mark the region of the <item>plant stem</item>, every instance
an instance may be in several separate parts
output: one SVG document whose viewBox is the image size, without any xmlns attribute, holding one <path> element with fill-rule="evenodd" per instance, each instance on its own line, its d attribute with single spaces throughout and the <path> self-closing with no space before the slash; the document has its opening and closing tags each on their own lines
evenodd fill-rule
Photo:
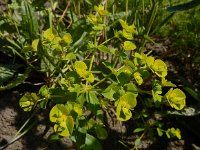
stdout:
<svg viewBox="0 0 200 150">
<path fill-rule="evenodd" d="M 153 8 L 151 16 L 149 22 L 145 31 L 147 32 L 144 34 L 143 35 L 143 37 L 140 48 L 139 49 L 139 53 L 141 53 L 143 49 L 146 42 L 146 38 L 144 36 L 148 36 L 149 32 L 150 32 L 151 28 L 156 16 L 158 8 L 158 2 L 154 2 L 153 4 Z"/>
<path fill-rule="evenodd" d="M 64 17 L 66 13 L 68 8 L 70 5 L 71 0 L 69 0 L 65 9 L 60 17 L 58 21 L 58 25 L 62 19 L 63 20 Z"/>
<path fill-rule="evenodd" d="M 128 8 L 129 0 L 126 0 L 126 21 L 127 23 L 128 13 Z"/>
<path fill-rule="evenodd" d="M 97 86 L 98 85 L 104 81 L 112 75 L 114 73 L 110 73 L 110 74 L 106 76 L 106 77 L 102 79 L 92 86 L 93 87 Z"/>
<path fill-rule="evenodd" d="M 56 69 L 57 67 L 57 66 L 53 61 L 47 52 L 44 52 L 43 55 Z M 61 74 L 64 79 L 65 77 L 65 75 L 60 67 L 58 67 L 58 70 L 60 74 Z"/>
<path fill-rule="evenodd" d="M 94 62 L 95 54 L 93 52 L 92 57 L 90 62 L 89 71 L 93 70 L 92 69 L 93 63 Z"/>
<path fill-rule="evenodd" d="M 0 148 L 1 150 L 5 149 L 5 148 L 19 139 L 29 131 L 37 122 L 38 121 L 34 121 L 26 130 L 21 133 L 20 133 L 26 126 L 35 115 L 36 113 L 36 111 L 34 111 L 31 115 L 21 127 L 14 136 L 12 140 L 5 145 L 1 147 Z"/>
<path fill-rule="evenodd" d="M 138 93 L 145 94 L 152 95 L 151 91 L 147 91 L 138 89 Z"/>
</svg>

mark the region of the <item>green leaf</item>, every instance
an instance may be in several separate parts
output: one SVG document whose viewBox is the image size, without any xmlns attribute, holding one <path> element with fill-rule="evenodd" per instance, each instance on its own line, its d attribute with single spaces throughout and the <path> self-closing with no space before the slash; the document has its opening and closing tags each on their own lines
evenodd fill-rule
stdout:
<svg viewBox="0 0 200 150">
<path fill-rule="evenodd" d="M 125 29 L 127 32 L 135 34 L 136 32 L 136 27 L 134 25 L 130 25 L 130 26 L 124 21 L 120 19 L 119 21 L 123 29 Z"/>
<path fill-rule="evenodd" d="M 65 57 L 64 60 L 75 60 L 76 59 L 76 55 L 72 52 L 68 53 Z"/>
<path fill-rule="evenodd" d="M 49 117 L 51 122 L 55 122 L 54 129 L 55 132 L 62 136 L 68 136 L 72 135 L 73 130 L 74 126 L 73 116 L 72 118 L 72 116 L 68 116 L 70 115 L 70 111 L 68 110 L 67 106 L 66 106 L 62 104 L 58 104 L 56 105 L 51 109 Z"/>
<path fill-rule="evenodd" d="M 70 44 L 73 42 L 72 37 L 70 33 L 66 33 L 62 38 L 65 43 Z"/>
<path fill-rule="evenodd" d="M 165 94 L 167 100 L 172 108 L 174 108 L 178 110 L 180 110 L 184 108 L 186 104 L 185 100 L 186 98 L 185 94 L 181 90 L 177 88 L 175 89 L 171 88 L 166 94 L 166 96 Z"/>
<path fill-rule="evenodd" d="M 145 130 L 145 128 L 136 128 L 133 132 L 133 133 L 137 133 L 141 132 Z"/>
<path fill-rule="evenodd" d="M 21 5 L 20 6 L 21 10 L 20 15 L 22 20 L 20 20 L 20 22 L 21 32 L 22 30 L 24 35 L 28 35 L 27 39 L 28 38 L 32 40 L 38 36 L 39 30 L 39 26 L 37 18 L 35 11 L 28 1 L 21 1 Z M 19 17 L 18 20 L 19 22 Z M 16 20 L 17 22 L 17 19 Z"/>
<path fill-rule="evenodd" d="M 80 76 L 85 78 L 87 73 L 86 69 L 87 71 L 87 65 L 82 61 L 76 61 L 74 67 L 75 65 L 75 69 L 76 71 Z"/>
<path fill-rule="evenodd" d="M 163 133 L 161 129 L 159 128 L 157 128 L 157 132 L 160 137 L 164 134 Z"/>
<path fill-rule="evenodd" d="M 147 70 L 143 70 L 139 73 L 141 74 L 143 79 L 148 79 L 150 75 L 149 71 Z"/>
<path fill-rule="evenodd" d="M 113 97 L 116 92 L 117 94 L 118 89 L 119 89 L 116 83 L 113 83 L 107 87 L 102 93 L 102 95 L 106 98 L 111 100 L 115 100 L 115 98 Z"/>
<path fill-rule="evenodd" d="M 170 129 L 168 129 L 165 134 L 166 134 L 167 138 L 171 138 L 170 133 Z"/>
<path fill-rule="evenodd" d="M 57 36 L 56 35 L 52 41 L 51 40 L 52 48 L 53 48 L 57 50 L 62 51 L 62 48 L 60 44 L 62 41 L 63 40 L 59 37 Z"/>
<path fill-rule="evenodd" d="M 134 143 L 134 147 L 137 148 L 141 143 L 141 139 L 139 138 L 137 139 L 136 139 Z"/>
<path fill-rule="evenodd" d="M 138 94 L 138 89 L 136 85 L 132 83 L 128 83 L 127 85 L 126 83 L 127 91 L 135 94 Z"/>
<path fill-rule="evenodd" d="M 88 120 L 90 121 L 87 122 L 87 129 L 89 130 L 96 126 L 97 122 L 96 124 L 96 121 L 92 118 Z"/>
<path fill-rule="evenodd" d="M 18 73 L 16 77 L 12 80 L 11 81 L 10 79 L 8 84 L 4 86 L 5 85 L 1 86 L 0 87 L 0 91 L 8 90 L 13 88 L 23 83 L 29 76 L 30 72 L 30 68 L 27 68 L 23 74 Z M 0 78 L 1 80 L 1 76 Z M 3 82 L 2 80 L 1 82 Z"/>
<path fill-rule="evenodd" d="M 94 25 L 92 28 L 93 30 L 98 31 L 102 31 L 104 28 L 104 24 L 97 24 L 99 25 Z M 95 33 L 95 32 L 94 31 L 94 33 Z"/>
<path fill-rule="evenodd" d="M 170 81 L 168 81 L 164 78 L 162 78 L 162 86 L 165 87 L 175 87 L 177 86 Z"/>
<path fill-rule="evenodd" d="M 49 115 L 51 123 L 52 122 L 56 122 L 58 118 L 60 118 L 61 117 L 64 112 L 66 116 L 67 114 L 68 116 L 69 111 L 68 113 L 66 109 L 66 113 L 63 111 L 61 111 L 61 107 L 65 107 L 63 104 L 58 104 L 54 106 L 51 110 Z M 66 108 L 62 108 L 64 109 Z"/>
<path fill-rule="evenodd" d="M 26 93 L 26 95 L 25 93 L 21 99 L 20 98 L 19 104 L 21 108 L 25 111 L 31 111 L 36 105 L 39 99 L 37 95 L 35 94 L 37 93 Z"/>
<path fill-rule="evenodd" d="M 100 140 L 105 140 L 108 136 L 108 134 L 105 128 L 97 126 L 96 131 L 95 129 L 97 136 L 97 138 L 102 139 Z"/>
<path fill-rule="evenodd" d="M 154 64 L 155 58 L 151 56 L 147 57 L 147 56 L 144 57 L 144 54 L 143 57 L 146 58 L 145 60 L 148 66 L 150 67 Z"/>
<path fill-rule="evenodd" d="M 131 67 L 133 70 L 133 72 L 137 70 L 137 68 L 133 62 L 132 60 L 124 60 L 124 64 L 127 66 Z"/>
<path fill-rule="evenodd" d="M 133 76 L 134 76 L 134 78 L 139 86 L 140 85 L 143 83 L 143 79 L 141 74 L 139 72 L 135 72 Z"/>
<path fill-rule="evenodd" d="M 53 141 L 57 141 L 61 138 L 60 137 L 57 133 L 52 133 L 54 134 L 50 134 L 48 137 L 48 141 L 51 141 L 49 142 Z"/>
<path fill-rule="evenodd" d="M 89 134 L 86 134 L 85 147 L 81 150 L 102 150 L 102 147 L 98 140 L 93 136 Z"/>
<path fill-rule="evenodd" d="M 93 76 L 92 72 L 88 72 L 87 71 L 86 80 L 92 83 L 94 82 L 94 74 Z"/>
<path fill-rule="evenodd" d="M 92 2 L 89 0 L 85 0 L 86 3 L 90 5 L 92 5 Z"/>
<path fill-rule="evenodd" d="M 124 20 L 120 19 L 119 21 L 123 29 L 129 28 L 128 27 L 128 26 L 126 22 Z"/>
<path fill-rule="evenodd" d="M 73 107 L 74 112 L 75 112 L 79 115 L 77 116 L 82 116 L 83 114 L 82 106 L 80 104 L 76 103 L 75 103 Z"/>
<path fill-rule="evenodd" d="M 118 33 L 122 34 L 123 37 L 129 40 L 133 40 L 133 34 L 129 32 L 127 32 L 127 31 L 123 29 L 123 31 Z"/>
<path fill-rule="evenodd" d="M 107 61 L 101 63 L 105 66 L 105 67 L 109 69 L 113 72 L 114 72 L 114 64 L 109 62 L 105 62 Z"/>
<path fill-rule="evenodd" d="M 189 94 L 196 100 L 200 102 L 200 92 L 199 91 L 195 91 L 197 90 L 195 89 L 191 87 L 192 88 L 188 87 L 184 87 L 184 89 L 187 93 L 188 91 L 188 95 Z"/>
<path fill-rule="evenodd" d="M 153 93 L 162 94 L 162 87 L 160 81 L 156 80 L 153 80 L 152 85 L 152 90 L 155 92 Z"/>
<path fill-rule="evenodd" d="M 107 49 L 109 48 L 104 45 L 100 44 L 101 45 L 97 45 L 99 46 L 97 47 L 99 51 L 107 53 L 111 53 L 109 49 Z"/>
<path fill-rule="evenodd" d="M 121 104 L 122 103 L 119 103 L 116 111 L 117 115 L 116 113 L 117 117 L 117 119 L 121 121 L 125 121 L 129 120 L 132 116 L 132 115 L 131 111 L 127 108 L 122 107 Z"/>
<path fill-rule="evenodd" d="M 98 7 L 96 6 L 94 7 L 95 11 L 97 11 L 101 16 L 105 16 L 109 14 L 110 13 L 106 10 L 105 9 L 103 5 L 99 5 Z"/>
<path fill-rule="evenodd" d="M 152 89 L 152 94 L 154 102 L 156 105 L 156 106 L 160 106 L 160 105 L 162 101 L 162 97 L 164 96 L 160 95 L 154 91 Z"/>
<path fill-rule="evenodd" d="M 181 131 L 177 128 L 178 129 L 172 128 L 171 128 L 167 130 L 166 133 L 166 134 L 168 138 L 172 138 L 177 137 L 179 139 L 181 139 Z"/>
<path fill-rule="evenodd" d="M 160 77 L 164 78 L 167 74 L 167 66 L 162 60 L 158 59 L 156 59 L 153 64 L 153 65 L 150 66 L 150 67 L 153 71 L 154 73 L 155 71 L 155 75 L 156 74 Z"/>
<path fill-rule="evenodd" d="M 61 136 L 68 136 L 72 135 L 74 126 L 74 122 L 72 116 L 67 116 L 63 117 L 59 119 L 59 123 L 55 124 L 54 127 L 54 131 L 60 135 Z"/>
<path fill-rule="evenodd" d="M 49 99 L 43 99 L 39 104 L 39 108 L 46 109 L 48 105 Z"/>
<path fill-rule="evenodd" d="M 50 98 L 50 94 L 49 89 L 47 86 L 48 85 L 44 85 L 40 88 L 39 93 L 40 95 L 46 98 Z"/>
<path fill-rule="evenodd" d="M 68 80 L 64 80 L 64 84 L 72 83 L 69 85 L 74 84 L 80 84 L 81 80 L 78 74 L 74 71 L 68 71 L 66 74 L 66 79 Z M 76 92 L 78 92 L 77 90 Z"/>
<path fill-rule="evenodd" d="M 92 14 L 89 14 L 87 17 L 88 20 L 91 24 L 96 25 L 98 24 L 98 20 L 96 16 Z"/>
<path fill-rule="evenodd" d="M 4 85 L 2 84 L 7 81 L 15 75 L 13 74 L 17 71 L 15 69 L 7 65 L 6 66 L 2 65 L 0 65 L 0 85 Z"/>
<path fill-rule="evenodd" d="M 177 128 L 175 132 L 176 137 L 180 140 L 181 138 L 181 133 L 180 129 Z"/>
<path fill-rule="evenodd" d="M 45 39 L 49 41 L 53 41 L 53 39 L 57 36 L 57 32 L 54 28 L 50 28 L 48 29 L 45 31 L 44 31 L 43 35 Z"/>
<path fill-rule="evenodd" d="M 173 12 L 182 11 L 190 9 L 200 5 L 200 1 L 198 0 L 192 0 L 192 1 L 177 5 L 170 7 L 167 8 L 168 11 Z"/>
<path fill-rule="evenodd" d="M 130 109 L 134 108 L 137 104 L 136 97 L 137 99 L 137 94 L 131 93 L 132 92 L 127 92 L 122 96 L 120 98 L 120 102 L 118 102 L 122 104 L 122 107 L 126 107 L 126 108 Z"/>
<path fill-rule="evenodd" d="M 116 111 L 117 115 L 117 119 L 121 121 L 125 121 L 129 120 L 132 116 L 132 114 L 130 110 L 131 109 L 132 109 L 137 105 L 137 101 L 136 100 L 137 94 L 134 94 L 130 92 L 125 93 L 123 96 L 120 97 L 119 102 L 117 106 L 117 110 Z"/>
<path fill-rule="evenodd" d="M 23 53 L 30 53 L 28 52 L 33 51 L 33 47 L 29 45 L 28 46 L 24 46 L 22 50 Z"/>
<path fill-rule="evenodd" d="M 38 47 L 39 39 L 35 39 L 32 43 L 32 45 L 31 45 L 33 49 L 33 51 L 37 51 L 38 49 L 37 50 Z"/>
<path fill-rule="evenodd" d="M 117 74 L 117 78 L 119 81 L 121 85 L 128 84 L 132 78 L 133 69 L 131 67 L 127 66 L 122 66 L 119 70 L 118 68 Z"/>
<path fill-rule="evenodd" d="M 88 92 L 89 97 L 88 102 L 91 104 L 96 105 L 101 104 L 99 102 L 99 98 L 98 100 L 96 93 L 97 92 L 91 91 Z"/>
<path fill-rule="evenodd" d="M 55 87 L 57 88 L 52 88 L 48 91 L 50 91 L 50 96 L 53 102 L 58 104 L 62 104 L 66 102 L 67 100 L 65 90 L 64 90 L 60 87 Z"/>
<path fill-rule="evenodd" d="M 128 51 L 133 50 L 137 49 L 136 48 L 136 46 L 133 42 L 129 41 L 125 41 L 123 45 L 124 50 Z"/>
</svg>

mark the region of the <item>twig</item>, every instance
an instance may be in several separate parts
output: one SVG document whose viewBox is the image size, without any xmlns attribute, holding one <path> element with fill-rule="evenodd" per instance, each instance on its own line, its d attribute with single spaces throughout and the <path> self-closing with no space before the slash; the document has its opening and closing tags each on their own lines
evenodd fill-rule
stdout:
<svg viewBox="0 0 200 150">
<path fill-rule="evenodd" d="M 64 17 L 70 4 L 71 0 L 69 0 L 65 9 L 60 17 L 58 21 L 58 25 L 62 19 L 63 20 Z"/>
</svg>

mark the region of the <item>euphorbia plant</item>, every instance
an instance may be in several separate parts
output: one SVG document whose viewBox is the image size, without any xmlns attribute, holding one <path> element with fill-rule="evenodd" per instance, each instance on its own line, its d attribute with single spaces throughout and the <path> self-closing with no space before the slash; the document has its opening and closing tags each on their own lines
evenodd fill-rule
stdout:
<svg viewBox="0 0 200 150">
<path fill-rule="evenodd" d="M 72 140 L 76 143 L 79 149 L 91 148 L 102 149 L 96 137 L 101 140 L 106 139 L 108 135 L 104 123 L 103 112 L 114 106 L 117 120 L 125 122 L 133 118 L 136 113 L 149 108 L 145 104 L 149 102 L 152 106 L 151 109 L 159 107 L 162 112 L 162 108 L 170 106 L 175 109 L 180 110 L 185 106 L 185 94 L 172 83 L 166 79 L 167 73 L 167 65 L 160 59 L 156 59 L 148 53 L 138 52 L 139 49 L 134 42 L 134 36 L 137 36 L 137 30 L 133 23 L 130 25 L 125 21 L 120 18 L 119 23 L 121 30 L 114 30 L 112 38 L 106 35 L 109 26 L 112 22 L 108 22 L 110 13 L 106 10 L 104 5 L 95 6 L 95 13 L 87 16 L 87 20 L 88 26 L 92 28 L 88 34 L 88 44 L 82 49 L 73 49 L 73 40 L 71 34 L 67 33 L 58 33 L 56 29 L 50 28 L 43 32 L 42 37 L 33 41 L 31 46 L 30 46 L 41 63 L 41 68 L 51 80 L 47 85 L 42 86 L 38 93 L 26 93 L 20 100 L 20 105 L 25 111 L 29 111 L 40 108 L 51 108 L 49 117 L 54 126 L 54 130 L 57 135 L 61 137 L 70 136 Z M 180 138 L 180 131 L 173 128 L 166 131 L 167 136 L 172 135 Z M 163 93 L 163 87 L 169 88 L 168 92 Z M 157 130 L 160 136 L 164 130 L 161 131 L 160 127 Z M 98 57 L 99 55 L 111 58 L 109 59 Z M 149 85 L 153 86 L 150 89 Z M 140 105 L 138 109 L 136 107 Z"/>
</svg>

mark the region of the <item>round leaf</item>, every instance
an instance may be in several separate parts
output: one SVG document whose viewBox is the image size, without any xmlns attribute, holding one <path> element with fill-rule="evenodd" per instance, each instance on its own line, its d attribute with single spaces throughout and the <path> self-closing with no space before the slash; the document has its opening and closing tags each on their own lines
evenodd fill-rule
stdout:
<svg viewBox="0 0 200 150">
<path fill-rule="evenodd" d="M 27 93 L 20 99 L 19 103 L 20 107 L 25 111 L 31 111 L 36 104 L 39 99 L 36 94 L 37 93 Z"/>
<path fill-rule="evenodd" d="M 56 30 L 54 28 L 51 28 L 47 29 L 45 32 L 44 30 L 44 34 L 43 34 L 45 39 L 49 41 L 52 41 L 54 39 L 57 34 Z"/>
<path fill-rule="evenodd" d="M 72 116 L 65 116 L 64 118 L 63 116 L 62 122 L 59 122 L 59 124 L 55 124 L 54 127 L 55 132 L 59 134 L 61 136 L 68 136 L 72 135 L 74 126 L 74 122 Z"/>
<path fill-rule="evenodd" d="M 63 39 L 65 43 L 70 44 L 73 42 L 72 38 L 70 33 L 66 33 L 63 37 L 62 39 Z"/>
<path fill-rule="evenodd" d="M 75 67 L 76 71 L 81 77 L 85 77 L 87 73 L 86 68 L 87 70 L 87 68 L 86 64 L 82 61 L 76 61 L 75 63 Z"/>
<path fill-rule="evenodd" d="M 96 130 L 97 137 L 102 140 L 105 140 L 108 136 L 108 134 L 105 128 L 99 127 L 97 127 Z"/>
<path fill-rule="evenodd" d="M 153 71 L 160 77 L 165 77 L 167 74 L 167 66 L 162 60 L 158 59 L 156 60 L 155 60 L 154 64 L 150 66 Z"/>
<path fill-rule="evenodd" d="M 185 101 L 186 97 L 184 93 L 184 92 L 177 88 L 175 89 L 171 88 L 166 94 L 166 98 L 169 103 L 171 107 L 176 109 L 179 110 L 183 109 L 185 107 L 186 103 Z"/>
<path fill-rule="evenodd" d="M 133 42 L 129 41 L 125 41 L 123 45 L 124 50 L 128 51 L 133 50 L 137 49 L 136 48 L 136 46 Z"/>
</svg>

